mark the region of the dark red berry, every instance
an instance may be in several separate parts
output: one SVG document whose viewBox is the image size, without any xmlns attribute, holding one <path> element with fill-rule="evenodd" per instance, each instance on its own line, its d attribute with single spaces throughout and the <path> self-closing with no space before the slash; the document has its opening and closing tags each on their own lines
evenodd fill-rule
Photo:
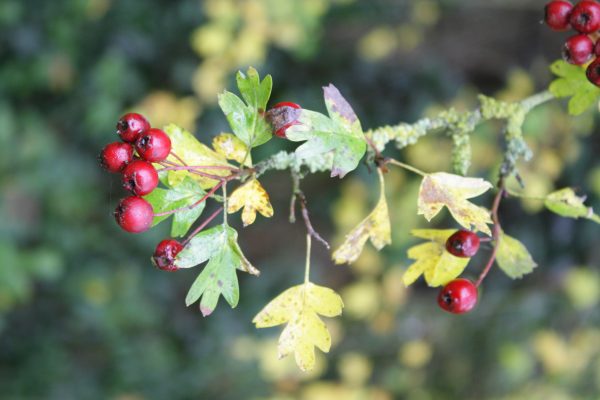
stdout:
<svg viewBox="0 0 600 400">
<path fill-rule="evenodd" d="M 177 241 L 172 239 L 167 239 L 160 242 L 157 246 L 153 255 L 152 261 L 155 266 L 160 269 L 166 271 L 175 271 L 179 269 L 175 264 L 175 259 L 177 255 L 184 247 Z"/>
<path fill-rule="evenodd" d="M 563 55 L 564 60 L 572 64 L 579 65 L 585 64 L 587 62 L 592 58 L 594 49 L 594 42 L 586 35 L 582 34 L 578 34 L 567 39 L 564 46 Z"/>
<path fill-rule="evenodd" d="M 124 167 L 122 180 L 124 188 L 136 195 L 141 196 L 148 194 L 156 188 L 158 184 L 158 173 L 152 164 L 148 162 L 140 160 L 136 160 Z"/>
<path fill-rule="evenodd" d="M 114 142 L 105 146 L 100 155 L 99 158 L 101 166 L 110 172 L 116 173 L 122 171 L 125 166 L 133 160 L 133 148 L 129 143 Z"/>
<path fill-rule="evenodd" d="M 458 230 L 447 239 L 446 246 L 447 251 L 457 257 L 473 257 L 479 249 L 480 241 L 479 237 L 473 232 L 465 230 Z"/>
<path fill-rule="evenodd" d="M 142 133 L 150 129 L 150 125 L 148 121 L 141 114 L 133 113 L 129 113 L 122 116 L 119 120 L 116 127 L 117 129 L 117 133 L 124 142 L 134 143 Z"/>
<path fill-rule="evenodd" d="M 161 162 L 167 158 L 171 150 L 171 140 L 165 132 L 159 129 L 153 128 L 141 135 L 136 142 L 136 149 L 141 158 L 150 162 Z"/>
<path fill-rule="evenodd" d="M 574 6 L 569 17 L 569 21 L 572 28 L 581 33 L 594 33 L 600 29 L 600 5 L 598 2 L 591 0 L 583 0 Z"/>
<path fill-rule="evenodd" d="M 573 6 L 569 1 L 561 0 L 555 0 L 548 3 L 545 7 L 545 23 L 552 29 L 558 31 L 563 31 L 569 29 L 569 19 Z"/>
<path fill-rule="evenodd" d="M 140 233 L 146 231 L 151 227 L 153 220 L 153 209 L 152 205 L 141 197 L 133 196 L 122 199 L 115 211 L 115 218 L 120 227 L 127 232 L 136 233 Z"/>
<path fill-rule="evenodd" d="M 286 130 L 291 126 L 299 124 L 298 120 L 301 113 L 301 108 L 298 104 L 290 102 L 280 102 L 267 111 L 266 116 L 266 120 L 272 125 L 275 136 L 286 138 Z"/>
<path fill-rule="evenodd" d="M 587 79 L 593 84 L 599 87 L 600 87 L 600 58 L 598 58 L 595 60 L 587 67 L 586 72 Z"/>
<path fill-rule="evenodd" d="M 470 281 L 466 279 L 459 278 L 450 282 L 443 287 L 440 292 L 437 299 L 439 306 L 444 310 L 456 314 L 460 314 L 468 312 L 474 308 L 477 302 L 478 296 L 478 291 L 476 286 Z"/>
<path fill-rule="evenodd" d="M 595 45 L 594 48 L 594 55 L 598 57 L 599 55 L 600 57 L 600 40 L 598 40 Z"/>
</svg>

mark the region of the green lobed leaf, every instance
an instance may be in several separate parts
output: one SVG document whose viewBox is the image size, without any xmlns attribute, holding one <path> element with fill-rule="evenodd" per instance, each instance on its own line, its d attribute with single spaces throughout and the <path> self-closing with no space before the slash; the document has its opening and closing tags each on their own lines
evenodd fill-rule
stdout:
<svg viewBox="0 0 600 400">
<path fill-rule="evenodd" d="M 209 261 L 192 285 L 186 297 L 186 305 L 191 305 L 200 299 L 200 310 L 204 316 L 210 315 L 216 307 L 221 294 L 232 308 L 236 307 L 239 300 L 239 287 L 236 272 L 237 268 L 258 276 L 258 272 L 248 261 L 244 256 L 237 242 L 237 232 L 231 227 L 224 225 L 220 225 L 204 231 L 194 237 L 177 256 L 176 263 L 181 268 L 190 268 L 207 261 Z"/>
<path fill-rule="evenodd" d="M 253 68 L 249 68 L 246 74 L 238 71 L 237 78 L 238 87 L 245 102 L 239 97 L 231 92 L 225 91 L 218 96 L 218 102 L 229 123 L 234 134 L 250 148 L 258 146 L 265 143 L 270 140 L 272 136 L 271 127 L 267 122 L 263 116 L 266 105 L 269 99 L 272 87 L 272 78 L 268 74 L 261 82 L 257 71 Z"/>
<path fill-rule="evenodd" d="M 593 208 L 584 205 L 585 197 L 579 197 L 572 188 L 564 188 L 547 195 L 544 201 L 545 207 L 551 211 L 561 216 L 578 219 L 579 218 L 583 218 L 591 220 L 597 223 L 600 223 L 600 216 L 594 213 Z"/>
<path fill-rule="evenodd" d="M 161 213 L 189 206 L 195 203 L 204 197 L 205 192 L 198 182 L 187 176 L 180 183 L 168 189 L 157 188 L 152 192 L 144 197 L 153 207 L 155 213 Z M 205 201 L 189 210 L 183 210 L 172 214 L 173 218 L 171 232 L 171 236 L 176 237 L 184 236 L 193 224 L 203 212 L 205 205 Z M 155 217 L 153 221 L 153 227 L 171 216 L 170 214 L 165 216 Z"/>
<path fill-rule="evenodd" d="M 499 239 L 497 254 L 496 259 L 498 265 L 510 278 L 515 279 L 520 278 L 524 275 L 532 272 L 537 265 L 527 249 L 520 241 L 506 234 L 502 233 Z"/>
<path fill-rule="evenodd" d="M 287 128 L 286 137 L 293 141 L 306 141 L 296 149 L 296 156 L 308 160 L 315 158 L 321 159 L 326 153 L 333 153 L 331 164 L 331 176 L 343 178 L 347 173 L 355 169 L 366 152 L 366 141 L 359 121 L 351 107 L 335 86 L 331 85 L 324 88 L 325 103 L 329 113 L 329 117 L 313 111 L 303 109 L 298 120 L 299 123 Z"/>
<path fill-rule="evenodd" d="M 589 82 L 586 76 L 584 68 L 580 66 L 570 64 L 562 60 L 558 60 L 551 65 L 550 69 L 558 78 L 551 83 L 549 89 L 555 97 L 571 97 L 568 106 L 568 110 L 571 115 L 579 115 L 596 103 L 600 97 L 600 88 Z"/>
</svg>

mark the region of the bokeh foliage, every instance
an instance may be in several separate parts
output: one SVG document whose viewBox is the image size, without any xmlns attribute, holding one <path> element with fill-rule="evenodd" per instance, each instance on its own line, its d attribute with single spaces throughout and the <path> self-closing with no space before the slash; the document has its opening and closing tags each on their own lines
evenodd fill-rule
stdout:
<svg viewBox="0 0 600 400">
<path fill-rule="evenodd" d="M 327 322 L 333 338 L 332 351 L 309 375 L 296 370 L 292 359 L 276 360 L 276 331 L 255 331 L 249 320 L 275 295 L 302 278 L 304 226 L 286 222 L 291 183 L 285 174 L 266 175 L 262 181 L 272 200 L 276 216 L 239 231 L 247 257 L 264 272 L 260 278 L 242 277 L 240 284 L 242 301 L 235 311 L 221 306 L 208 319 L 182 302 L 194 273 L 167 274 L 153 269 L 148 260 L 155 243 L 168 234 L 166 226 L 140 236 L 126 235 L 114 224 L 111 213 L 121 192 L 117 181 L 98 170 L 95 158 L 102 144 L 114 139 L 114 122 L 125 109 L 145 111 L 156 126 L 172 122 L 197 132 L 205 143 L 228 126 L 214 104 L 218 91 L 233 87 L 234 71 L 252 64 L 275 77 L 273 100 L 294 100 L 312 109 L 322 108 L 320 87 L 332 82 L 342 90 L 367 129 L 429 115 L 449 106 L 463 111 L 477 106 L 477 92 L 516 101 L 549 84 L 547 68 L 560 46 L 555 36 L 541 32 L 539 2 L 524 1 L 515 6 L 445 0 L 393 1 L 353 1 L 199 0 L 138 2 L 131 0 L 2 0 L 0 8 L 0 398 L 233 399 L 409 398 L 414 399 L 595 399 L 600 391 L 600 254 L 596 224 L 564 219 L 544 211 L 540 201 L 507 200 L 502 207 L 504 229 L 527 244 L 539 266 L 535 273 L 514 283 L 495 270 L 486 281 L 481 303 L 473 314 L 460 318 L 442 313 L 435 305 L 435 292 L 422 286 L 404 290 L 400 277 L 409 264 L 405 250 L 416 242 L 408 236 L 411 229 L 428 227 L 414 211 L 419 181 L 396 169 L 386 176 L 388 205 L 392 221 L 392 246 L 378 254 L 369 244 L 352 269 L 333 265 L 324 249 L 315 246 L 313 281 L 336 288 L 346 305 L 341 320 Z M 531 112 L 523 129 L 535 158 L 519 167 L 529 196 L 543 196 L 556 188 L 572 185 L 591 195 L 588 203 L 600 209 L 600 142 L 594 110 L 574 119 L 565 114 L 565 103 L 555 102 Z M 344 234 L 365 216 L 378 199 L 377 176 L 362 167 L 338 185 L 321 173 L 302 182 L 317 229 L 340 244 Z M 450 170 L 452 132 L 426 137 L 397 156 L 426 171 Z M 472 139 L 472 173 L 493 181 L 502 159 L 498 150 L 501 125 L 481 125 Z M 290 145 L 275 139 L 255 154 L 257 159 Z M 450 218 L 434 227 L 453 228 Z M 477 262 L 466 273 L 477 276 Z"/>
</svg>

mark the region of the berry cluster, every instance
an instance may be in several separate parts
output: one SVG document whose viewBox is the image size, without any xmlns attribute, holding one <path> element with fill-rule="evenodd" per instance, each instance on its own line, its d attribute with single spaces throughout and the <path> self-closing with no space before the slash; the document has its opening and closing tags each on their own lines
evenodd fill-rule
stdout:
<svg viewBox="0 0 600 400">
<path fill-rule="evenodd" d="M 475 307 L 478 297 L 478 292 L 477 287 L 474 283 L 466 279 L 460 278 L 452 281 L 445 285 L 438 294 L 438 304 L 442 309 L 451 313 L 458 314 L 469 312 Z M 446 240 L 446 250 L 451 254 L 457 257 L 473 257 L 478 251 L 480 243 L 480 239 L 474 232 L 462 230 L 458 230 Z"/>
<path fill-rule="evenodd" d="M 101 166 L 109 172 L 122 174 L 122 187 L 133 194 L 121 200 L 114 213 L 116 221 L 123 230 L 132 233 L 140 233 L 149 229 L 152 225 L 154 214 L 153 206 L 142 197 L 152 192 L 158 185 L 159 179 L 157 170 L 152 163 L 160 163 L 168 157 L 171 151 L 171 140 L 165 132 L 156 128 L 152 128 L 145 117 L 136 113 L 128 113 L 121 117 L 116 126 L 118 135 L 122 141 L 107 144 L 101 152 L 99 158 Z M 154 253 L 153 261 L 158 268 L 171 271 L 178 269 L 174 264 L 175 255 L 182 249 L 182 245 L 176 241 L 171 239 L 160 242 Z"/>
<path fill-rule="evenodd" d="M 596 86 L 600 86 L 600 50 L 600 40 L 597 40 L 600 29 L 600 3 L 594 0 L 583 0 L 579 2 L 574 6 L 571 2 L 564 0 L 554 0 L 545 5 L 545 23 L 552 29 L 558 31 L 565 31 L 570 28 L 578 32 L 566 40 L 563 50 L 563 57 L 565 61 L 575 65 L 583 65 L 595 58 L 588 66 L 586 70 L 586 75 L 589 81 Z"/>
</svg>

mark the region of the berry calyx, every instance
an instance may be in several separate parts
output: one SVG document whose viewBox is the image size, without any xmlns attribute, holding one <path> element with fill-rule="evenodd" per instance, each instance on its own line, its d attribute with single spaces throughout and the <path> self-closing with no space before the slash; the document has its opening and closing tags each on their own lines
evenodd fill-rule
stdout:
<svg viewBox="0 0 600 400">
<path fill-rule="evenodd" d="M 594 49 L 594 43 L 586 34 L 578 34 L 567 39 L 564 46 L 563 55 L 564 60 L 571 64 L 580 65 L 584 64 L 592 58 Z"/>
<path fill-rule="evenodd" d="M 299 124 L 298 120 L 302 110 L 300 105 L 292 102 L 280 102 L 275 105 L 269 110 L 266 113 L 266 119 L 272 126 L 275 135 L 282 138 L 286 138 L 286 130 L 291 126 Z"/>
<path fill-rule="evenodd" d="M 587 79 L 593 84 L 599 87 L 600 87 L 600 58 L 598 58 L 595 60 L 587 67 L 586 72 Z"/>
<path fill-rule="evenodd" d="M 460 278 L 452 281 L 445 285 L 441 290 L 438 296 L 438 305 L 445 311 L 455 314 L 462 314 L 468 312 L 474 308 L 477 302 L 478 296 L 478 291 L 476 286 L 470 281 L 466 279 Z"/>
<path fill-rule="evenodd" d="M 183 248 L 182 244 L 175 240 L 171 239 L 167 239 L 160 242 L 157 246 L 153 255 L 152 261 L 155 266 L 161 270 L 173 272 L 179 269 L 175 264 L 175 259 L 177 255 Z"/>
<path fill-rule="evenodd" d="M 600 4 L 593 0 L 583 0 L 574 6 L 569 17 L 569 21 L 572 28 L 581 33 L 585 33 L 586 34 L 595 32 L 600 29 Z"/>
<path fill-rule="evenodd" d="M 171 141 L 168 135 L 163 131 L 159 129 L 153 128 L 142 134 L 137 140 L 135 146 L 140 157 L 149 162 L 161 162 L 167 158 L 171 150 Z"/>
<path fill-rule="evenodd" d="M 141 114 L 133 113 L 129 113 L 122 116 L 117 123 L 116 127 L 117 129 L 117 133 L 124 142 L 130 143 L 134 143 L 142 133 L 150 129 L 150 125 L 148 121 Z"/>
<path fill-rule="evenodd" d="M 544 20 L 547 25 L 552 29 L 558 31 L 563 31 L 569 29 L 569 19 L 573 6 L 569 1 L 561 0 L 555 0 L 548 3 L 545 7 L 545 11 Z"/>
<path fill-rule="evenodd" d="M 480 245 L 480 238 L 473 232 L 465 230 L 458 230 L 447 239 L 446 244 L 446 250 L 454 256 L 463 258 L 472 257 L 477 253 Z"/>
<path fill-rule="evenodd" d="M 159 180 L 157 171 L 151 163 L 140 160 L 135 160 L 129 164 L 124 168 L 122 177 L 123 187 L 134 194 L 140 196 L 148 194 L 156 188 Z"/>
<path fill-rule="evenodd" d="M 125 166 L 133 160 L 133 148 L 129 143 L 114 142 L 105 146 L 99 156 L 100 163 L 103 168 L 110 172 L 115 173 L 122 171 Z"/>
<path fill-rule="evenodd" d="M 153 220 L 153 209 L 152 205 L 141 197 L 131 196 L 121 200 L 114 213 L 116 221 L 121 228 L 126 231 L 132 233 L 140 233 L 146 231 L 151 227 Z"/>
</svg>

